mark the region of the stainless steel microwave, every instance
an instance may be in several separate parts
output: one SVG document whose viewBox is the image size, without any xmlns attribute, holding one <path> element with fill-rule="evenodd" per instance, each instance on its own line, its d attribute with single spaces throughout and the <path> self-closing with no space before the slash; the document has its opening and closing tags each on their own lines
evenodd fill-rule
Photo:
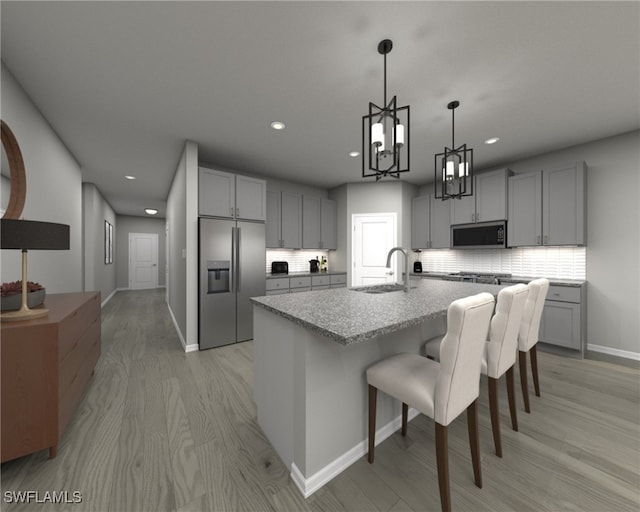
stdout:
<svg viewBox="0 0 640 512">
<path fill-rule="evenodd" d="M 506 232 L 506 221 L 491 222 L 451 226 L 451 247 L 455 249 L 494 249 L 507 247 Z"/>
</svg>

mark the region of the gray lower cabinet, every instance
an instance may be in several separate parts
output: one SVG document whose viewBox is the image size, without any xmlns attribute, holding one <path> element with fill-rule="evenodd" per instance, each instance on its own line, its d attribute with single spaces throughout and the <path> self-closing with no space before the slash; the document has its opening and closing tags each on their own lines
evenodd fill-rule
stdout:
<svg viewBox="0 0 640 512">
<path fill-rule="evenodd" d="M 266 295 L 271 295 L 284 294 L 289 293 L 289 278 L 283 277 L 285 278 L 266 279 Z"/>
<path fill-rule="evenodd" d="M 266 295 L 275 295 L 291 293 L 346 287 L 346 273 L 344 274 L 326 274 L 322 275 L 272 278 L 266 280 Z"/>
<path fill-rule="evenodd" d="M 584 287 L 572 287 L 552 285 L 549 289 L 542 315 L 540 327 L 539 341 L 561 347 L 579 351 L 584 356 L 584 344 L 586 315 L 584 315 L 585 298 L 583 295 Z"/>
</svg>

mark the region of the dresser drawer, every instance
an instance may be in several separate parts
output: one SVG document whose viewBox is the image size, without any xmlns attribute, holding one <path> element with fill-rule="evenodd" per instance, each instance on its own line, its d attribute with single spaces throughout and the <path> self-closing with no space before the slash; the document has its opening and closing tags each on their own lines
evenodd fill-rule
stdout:
<svg viewBox="0 0 640 512">
<path fill-rule="evenodd" d="M 277 278 L 275 279 L 267 279 L 266 284 L 266 291 L 281 290 L 289 290 L 289 278 Z"/>
<path fill-rule="evenodd" d="M 100 323 L 101 309 L 100 310 L 99 294 L 96 294 L 65 318 L 59 323 L 59 362 L 62 362 L 73 348 L 79 339 L 89 328 L 96 320 Z"/>
<path fill-rule="evenodd" d="M 100 346 L 101 330 L 101 322 L 97 317 L 84 334 L 73 344 L 72 348 L 67 354 L 66 358 L 60 363 L 59 370 L 59 396 L 62 397 L 74 383 L 82 366 L 86 364 L 87 356 L 94 350 L 96 345 Z"/>
<path fill-rule="evenodd" d="M 95 369 L 96 364 L 100 355 L 100 339 L 92 346 L 77 371 L 72 382 L 64 394 L 59 397 L 58 410 L 58 431 L 60 436 L 64 431 L 69 421 L 73 415 L 89 381 Z"/>
<path fill-rule="evenodd" d="M 576 287 L 570 287 L 554 285 L 550 285 L 546 299 L 547 300 L 577 303 L 581 303 L 581 292 L 580 288 Z"/>
</svg>

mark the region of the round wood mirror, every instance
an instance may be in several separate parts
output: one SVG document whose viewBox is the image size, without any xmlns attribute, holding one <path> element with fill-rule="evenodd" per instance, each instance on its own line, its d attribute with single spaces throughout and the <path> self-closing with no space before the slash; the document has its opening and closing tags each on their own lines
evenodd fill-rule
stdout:
<svg viewBox="0 0 640 512">
<path fill-rule="evenodd" d="M 22 213 L 24 207 L 26 192 L 26 177 L 24 164 L 21 152 L 18 143 L 13 133 L 4 121 L 0 121 L 1 125 L 1 141 L 8 161 L 10 173 L 10 182 L 11 190 L 8 205 L 2 218 L 9 219 L 19 219 Z"/>
</svg>

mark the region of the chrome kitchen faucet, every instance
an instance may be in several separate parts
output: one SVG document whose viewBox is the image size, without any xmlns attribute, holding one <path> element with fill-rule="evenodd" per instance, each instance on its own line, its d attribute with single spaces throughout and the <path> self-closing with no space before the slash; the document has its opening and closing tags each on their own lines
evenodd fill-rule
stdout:
<svg viewBox="0 0 640 512">
<path fill-rule="evenodd" d="M 386 267 L 389 268 L 391 267 L 391 257 L 394 252 L 399 251 L 404 254 L 404 259 L 405 265 L 404 263 L 405 275 L 403 280 L 404 288 L 404 292 L 409 292 L 409 276 L 408 257 L 409 259 L 408 251 L 401 247 L 393 247 L 389 252 L 387 258 Z"/>
</svg>

